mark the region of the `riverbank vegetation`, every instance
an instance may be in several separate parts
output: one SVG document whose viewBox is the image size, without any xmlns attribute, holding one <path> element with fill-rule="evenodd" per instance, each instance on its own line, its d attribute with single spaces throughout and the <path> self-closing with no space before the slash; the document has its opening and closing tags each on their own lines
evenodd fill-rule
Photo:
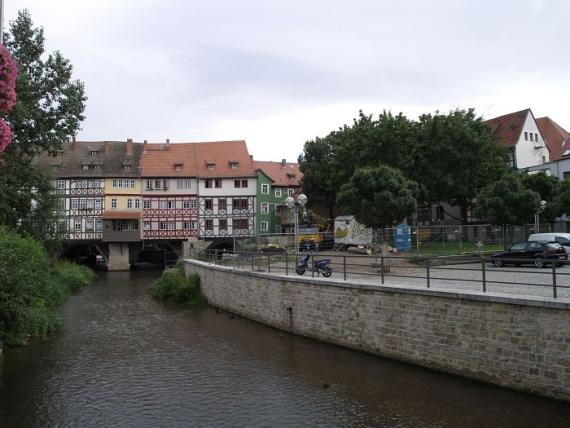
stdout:
<svg viewBox="0 0 570 428">
<path fill-rule="evenodd" d="M 200 286 L 200 278 L 196 273 L 186 277 L 182 264 L 178 264 L 174 267 L 165 269 L 160 279 L 155 282 L 152 287 L 152 296 L 159 300 L 175 302 L 196 305 L 204 305 L 208 301 L 201 291 Z"/>
<path fill-rule="evenodd" d="M 0 227 L 0 345 L 24 345 L 30 336 L 44 335 L 58 327 L 60 322 L 55 309 L 62 304 L 69 295 L 77 291 L 94 280 L 96 274 L 87 267 L 64 261 L 50 263 L 46 250 L 39 242 L 29 237 L 22 236 L 4 227 Z"/>
</svg>

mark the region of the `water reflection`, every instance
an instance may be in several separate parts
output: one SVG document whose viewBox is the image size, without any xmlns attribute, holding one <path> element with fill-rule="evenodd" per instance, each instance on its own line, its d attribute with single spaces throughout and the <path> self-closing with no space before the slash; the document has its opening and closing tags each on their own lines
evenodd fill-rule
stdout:
<svg viewBox="0 0 570 428">
<path fill-rule="evenodd" d="M 103 273 L 97 282 L 70 300 L 62 310 L 65 321 L 63 330 L 51 340 L 36 340 L 30 346 L 11 351 L 5 356 L 0 394 L 0 426 L 44 427 L 49 426 L 323 426 L 375 427 L 460 426 L 566 426 L 570 413 L 566 404 L 545 400 L 370 356 L 286 334 L 244 319 L 209 309 L 196 310 L 163 305 L 150 299 L 147 288 L 158 273 L 148 272 Z"/>
</svg>

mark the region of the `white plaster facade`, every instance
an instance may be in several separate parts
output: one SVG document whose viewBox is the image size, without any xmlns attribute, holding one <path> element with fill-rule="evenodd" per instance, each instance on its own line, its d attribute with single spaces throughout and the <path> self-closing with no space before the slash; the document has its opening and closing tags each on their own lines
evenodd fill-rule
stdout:
<svg viewBox="0 0 570 428">
<path fill-rule="evenodd" d="M 528 110 L 526 118 L 518 140 L 515 146 L 515 150 L 516 168 L 519 169 L 525 168 L 546 163 L 550 161 L 548 148 L 547 148 L 536 122 L 530 110 Z"/>
</svg>

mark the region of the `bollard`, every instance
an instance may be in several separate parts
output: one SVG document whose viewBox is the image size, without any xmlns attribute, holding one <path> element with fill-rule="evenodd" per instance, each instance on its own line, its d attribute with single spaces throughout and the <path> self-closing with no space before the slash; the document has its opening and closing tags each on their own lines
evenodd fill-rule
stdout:
<svg viewBox="0 0 570 428">
<path fill-rule="evenodd" d="M 343 267 L 344 281 L 348 280 L 347 279 L 346 264 L 346 256 L 343 256 Z"/>
<path fill-rule="evenodd" d="M 430 258 L 426 259 L 426 271 L 427 287 L 429 290 L 430 286 L 430 264 L 429 266 Z"/>
<path fill-rule="evenodd" d="M 254 261 L 254 256 L 252 252 L 251 260 L 251 264 L 252 272 L 255 270 Z"/>
<path fill-rule="evenodd" d="M 286 274 L 288 277 L 288 269 L 289 271 L 288 262 L 288 254 L 286 251 L 285 255 L 286 261 L 285 259 Z"/>
<path fill-rule="evenodd" d="M 383 285 L 385 280 L 384 277 L 384 258 L 385 257 L 381 256 L 381 282 Z"/>
</svg>

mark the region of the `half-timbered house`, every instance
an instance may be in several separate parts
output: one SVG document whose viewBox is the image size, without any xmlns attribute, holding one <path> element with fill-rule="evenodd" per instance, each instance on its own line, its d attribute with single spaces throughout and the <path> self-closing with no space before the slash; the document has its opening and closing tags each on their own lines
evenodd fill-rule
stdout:
<svg viewBox="0 0 570 428">
<path fill-rule="evenodd" d="M 245 237 L 254 236 L 256 231 L 256 208 L 257 178 L 252 157 L 249 154 L 245 141 L 223 141 L 221 142 L 194 143 L 198 178 L 199 212 L 199 237 L 205 239 L 229 237 Z"/>
<path fill-rule="evenodd" d="M 184 239 L 198 236 L 198 214 L 196 164 L 194 145 L 190 143 L 182 143 L 172 144 L 168 140 L 162 144 L 152 144 L 144 143 L 141 165 L 142 193 L 142 239 L 147 240 L 173 240 Z"/>
</svg>

